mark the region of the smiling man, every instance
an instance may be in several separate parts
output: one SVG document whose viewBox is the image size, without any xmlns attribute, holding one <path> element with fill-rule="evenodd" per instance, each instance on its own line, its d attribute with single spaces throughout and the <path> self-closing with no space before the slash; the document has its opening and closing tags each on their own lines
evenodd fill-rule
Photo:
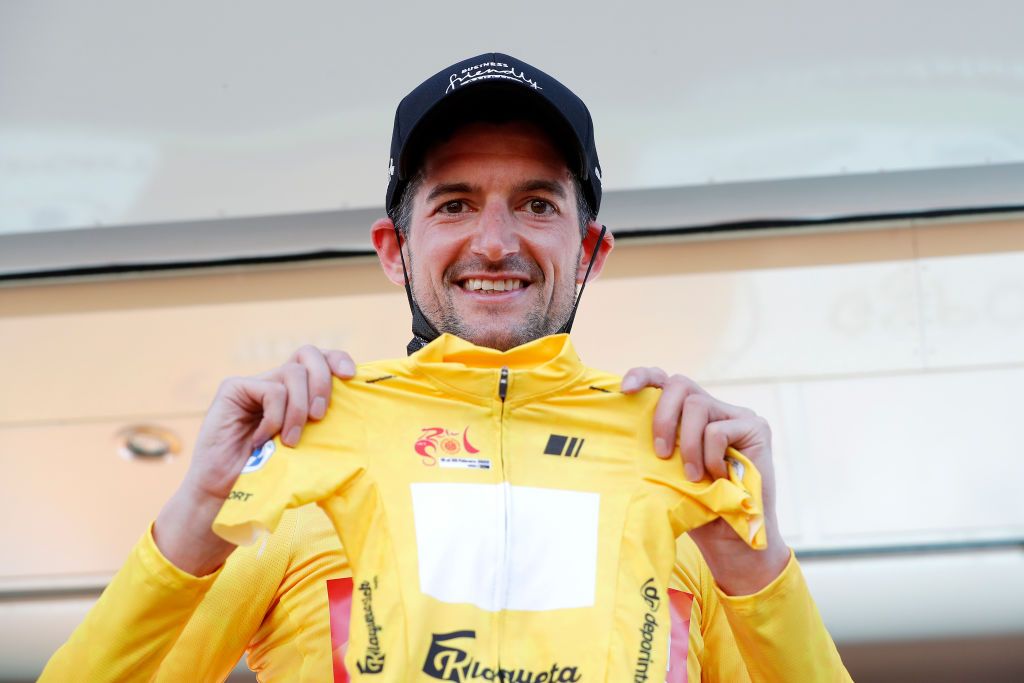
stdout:
<svg viewBox="0 0 1024 683">
<path fill-rule="evenodd" d="M 304 347 L 289 364 L 261 376 L 226 380 L 203 422 L 188 475 L 85 621 L 47 667 L 46 680 L 218 680 L 245 649 L 261 680 L 470 681 L 794 681 L 849 680 L 776 522 L 770 431 L 754 412 L 719 402 L 686 378 L 640 368 L 621 379 L 583 366 L 567 337 L 584 284 L 600 272 L 614 243 L 597 219 L 602 190 L 591 116 L 583 102 L 555 79 L 512 57 L 491 53 L 462 62 L 435 74 L 402 100 L 395 117 L 386 200 L 388 215 L 371 226 L 372 239 L 387 277 L 405 287 L 414 320 L 408 358 L 352 366 L 345 355 Z"/>
<path fill-rule="evenodd" d="M 396 112 L 387 197 L 389 217 L 374 224 L 371 235 L 388 277 L 397 284 L 408 285 L 415 337 L 410 352 L 442 330 L 501 351 L 548 334 L 570 331 L 576 287 L 593 255 L 597 273 L 612 245 L 612 236 L 594 222 L 601 201 L 600 171 L 589 113 L 581 100 L 551 78 L 545 88 L 514 66 L 481 56 L 479 64 L 470 59 L 459 65 L 460 81 L 441 71 L 404 99 Z M 411 238 L 417 246 L 396 254 L 392 231 L 402 240 Z M 412 272 L 406 278 L 405 255 Z"/>
</svg>

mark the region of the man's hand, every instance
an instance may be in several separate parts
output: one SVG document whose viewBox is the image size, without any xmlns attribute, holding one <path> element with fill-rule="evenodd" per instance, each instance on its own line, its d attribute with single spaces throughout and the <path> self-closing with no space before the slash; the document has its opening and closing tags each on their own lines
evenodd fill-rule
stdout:
<svg viewBox="0 0 1024 683">
<path fill-rule="evenodd" d="M 697 481 L 706 475 L 714 479 L 728 477 L 724 455 L 730 445 L 752 461 L 761 474 L 767 542 L 766 550 L 752 550 L 721 518 L 689 532 L 704 557 L 719 587 L 729 595 L 756 593 L 780 574 L 788 562 L 789 550 L 779 532 L 775 504 L 775 487 L 771 448 L 771 433 L 767 421 L 749 409 L 732 405 L 714 398 L 692 380 L 681 375 L 670 376 L 659 368 L 633 368 L 623 377 L 622 392 L 629 394 L 650 386 L 663 388 L 655 411 L 653 428 L 655 452 L 662 458 L 671 457 L 678 441 L 687 479 Z"/>
<path fill-rule="evenodd" d="M 213 534 L 211 524 L 254 448 L 281 433 L 282 442 L 290 446 L 297 444 L 308 419 L 318 420 L 326 414 L 331 395 L 332 375 L 346 380 L 355 374 L 355 365 L 347 352 L 325 351 L 308 345 L 302 347 L 282 366 L 257 376 L 230 378 L 222 382 L 200 428 L 189 469 L 180 487 L 160 512 L 154 526 L 154 538 L 165 557 L 182 570 L 197 576 L 211 573 L 224 562 L 234 546 Z"/>
</svg>

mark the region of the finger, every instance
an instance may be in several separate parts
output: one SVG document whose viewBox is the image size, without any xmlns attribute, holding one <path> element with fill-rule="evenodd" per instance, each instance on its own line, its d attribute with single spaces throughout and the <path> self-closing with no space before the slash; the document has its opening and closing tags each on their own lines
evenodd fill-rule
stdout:
<svg viewBox="0 0 1024 683">
<path fill-rule="evenodd" d="M 700 394 L 690 394 L 684 402 L 679 430 L 680 448 L 684 466 L 684 472 L 687 479 L 691 481 L 697 481 L 704 477 L 704 433 L 709 421 L 710 403 L 710 398 Z"/>
<path fill-rule="evenodd" d="M 328 364 L 328 360 L 319 348 L 306 344 L 295 353 L 295 362 L 305 368 L 307 383 L 307 391 L 309 399 L 308 413 L 311 418 L 317 420 L 321 419 L 325 414 L 330 401 L 332 386 L 332 372 Z"/>
<path fill-rule="evenodd" d="M 307 420 L 309 402 L 307 373 L 305 368 L 297 363 L 288 363 L 280 368 L 280 380 L 286 391 L 286 405 L 284 413 L 284 419 L 281 429 L 282 443 L 293 448 L 300 439 L 302 430 Z"/>
<path fill-rule="evenodd" d="M 354 362 L 350 355 L 344 351 L 334 350 L 328 350 L 326 353 L 328 363 L 334 375 L 342 379 L 351 379 L 356 373 L 356 367 Z"/>
<path fill-rule="evenodd" d="M 653 430 L 655 450 L 658 455 L 663 458 L 671 456 L 677 441 L 677 430 L 679 426 L 684 404 L 688 397 L 695 394 L 705 393 L 693 380 L 681 375 L 675 375 L 666 380 L 654 413 Z"/>
<path fill-rule="evenodd" d="M 636 392 L 645 387 L 662 387 L 668 379 L 667 373 L 659 367 L 636 367 L 629 370 L 625 375 L 620 387 L 621 391 L 626 394 L 631 394 Z"/>
<path fill-rule="evenodd" d="M 251 441 L 251 448 L 258 448 L 280 432 L 284 421 L 287 399 L 287 395 L 284 385 L 280 383 L 266 380 L 249 380 L 245 391 L 261 406 L 262 417 L 253 434 Z"/>
<path fill-rule="evenodd" d="M 714 479 L 728 478 L 728 470 L 726 460 L 727 449 L 730 444 L 739 443 L 750 433 L 750 422 L 742 419 L 729 419 L 710 422 L 706 427 L 704 433 L 704 449 L 703 458 L 705 467 Z"/>
</svg>

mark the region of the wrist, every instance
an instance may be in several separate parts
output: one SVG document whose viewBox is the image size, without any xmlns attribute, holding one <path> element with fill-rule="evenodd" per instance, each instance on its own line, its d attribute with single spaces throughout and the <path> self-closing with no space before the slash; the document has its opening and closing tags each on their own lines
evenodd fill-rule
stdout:
<svg viewBox="0 0 1024 683">
<path fill-rule="evenodd" d="M 203 576 L 213 572 L 222 565 L 235 546 L 217 536 L 210 527 L 224 501 L 189 487 L 186 481 L 161 509 L 153 528 L 153 536 L 157 547 L 167 560 L 183 571 L 196 576 Z"/>
<path fill-rule="evenodd" d="M 778 533 L 769 533 L 766 547 L 760 551 L 750 548 L 737 537 L 735 543 L 731 541 L 722 544 L 714 543 L 699 547 L 717 586 L 726 594 L 731 596 L 748 595 L 758 592 L 775 580 L 785 569 L 791 557 L 791 550 Z"/>
</svg>

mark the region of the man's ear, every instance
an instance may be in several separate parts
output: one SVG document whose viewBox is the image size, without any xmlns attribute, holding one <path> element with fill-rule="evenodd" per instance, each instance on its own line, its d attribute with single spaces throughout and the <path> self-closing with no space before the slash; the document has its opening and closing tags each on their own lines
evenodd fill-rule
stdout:
<svg viewBox="0 0 1024 683">
<path fill-rule="evenodd" d="M 400 250 L 405 241 L 403 237 L 400 244 L 393 221 L 389 218 L 380 218 L 371 226 L 371 239 L 380 261 L 382 267 L 389 280 L 400 286 L 405 286 L 405 277 Z"/>
<path fill-rule="evenodd" d="M 589 221 L 582 243 L 582 255 L 576 278 L 577 285 L 583 283 L 590 261 L 602 229 L 602 225 L 596 221 Z M 606 230 L 596 253 L 588 281 L 596 279 L 601 272 L 605 262 L 614 245 L 614 238 L 610 230 Z"/>
</svg>

